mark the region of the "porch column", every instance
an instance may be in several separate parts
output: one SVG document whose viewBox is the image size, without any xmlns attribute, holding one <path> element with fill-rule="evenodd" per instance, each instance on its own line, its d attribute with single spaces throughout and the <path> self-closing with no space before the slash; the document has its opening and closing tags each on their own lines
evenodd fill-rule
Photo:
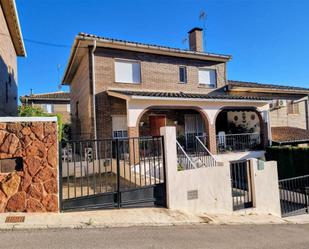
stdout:
<svg viewBox="0 0 309 249">
<path fill-rule="evenodd" d="M 269 111 L 262 111 L 261 114 L 262 118 L 261 123 L 262 121 L 261 127 L 262 139 L 263 145 L 263 149 L 264 149 L 269 146 L 269 143 L 270 139 L 269 134 L 271 134 L 271 130 L 270 123 Z"/>
<path fill-rule="evenodd" d="M 207 146 L 209 150 L 212 154 L 217 154 L 217 148 L 216 129 L 216 117 L 217 113 L 219 110 L 219 108 L 204 108 L 202 111 L 204 116 L 206 117 L 207 122 L 205 122 L 205 124 L 207 135 Z"/>
<path fill-rule="evenodd" d="M 217 154 L 217 146 L 216 133 L 216 129 L 215 125 L 210 124 L 209 126 L 208 133 L 208 145 L 209 151 L 213 154 Z"/>
<path fill-rule="evenodd" d="M 134 126 L 136 127 L 128 127 L 129 146 L 129 153 L 130 165 L 133 165 L 139 163 L 139 137 L 139 131 L 138 127 Z"/>
</svg>

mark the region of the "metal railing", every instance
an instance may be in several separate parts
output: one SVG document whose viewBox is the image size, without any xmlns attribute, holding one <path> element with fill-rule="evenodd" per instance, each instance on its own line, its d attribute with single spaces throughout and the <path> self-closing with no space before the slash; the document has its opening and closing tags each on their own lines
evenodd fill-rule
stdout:
<svg viewBox="0 0 309 249">
<path fill-rule="evenodd" d="M 250 162 L 249 160 L 245 160 L 243 161 L 235 161 L 230 163 L 231 184 L 232 190 L 233 210 L 238 210 L 252 207 L 253 205 L 252 190 L 251 171 Z"/>
<path fill-rule="evenodd" d="M 115 192 L 132 190 L 163 183 L 165 179 L 163 137 L 138 137 L 136 138 L 129 138 L 90 140 L 68 141 L 60 144 L 60 150 L 61 154 L 60 163 L 60 177 L 62 200 L 69 200 Z"/>
<path fill-rule="evenodd" d="M 257 150 L 262 148 L 262 134 L 258 133 L 245 133 L 241 134 L 227 134 L 217 135 L 217 149 L 218 153 L 222 153 L 232 151 L 240 151 Z"/>
<path fill-rule="evenodd" d="M 304 176 L 296 177 L 287 179 L 279 180 L 280 201 L 281 207 L 282 216 L 286 216 L 309 212 L 309 175 Z"/>
<path fill-rule="evenodd" d="M 201 161 L 204 167 L 213 167 L 217 165 L 217 164 L 216 160 L 212 154 L 207 148 L 206 143 L 207 145 L 207 137 L 205 136 L 196 136 L 196 154 L 197 158 Z"/>
<path fill-rule="evenodd" d="M 187 154 L 181 145 L 178 141 L 176 141 L 177 153 L 177 167 L 179 171 L 193 169 L 197 168 L 196 167 L 196 166 L 191 159 Z"/>
</svg>

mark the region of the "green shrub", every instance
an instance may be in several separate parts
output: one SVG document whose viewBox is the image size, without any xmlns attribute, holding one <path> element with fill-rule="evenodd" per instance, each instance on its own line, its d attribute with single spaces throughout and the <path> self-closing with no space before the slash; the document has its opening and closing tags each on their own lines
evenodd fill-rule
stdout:
<svg viewBox="0 0 309 249">
<path fill-rule="evenodd" d="M 283 179 L 288 178 L 309 174 L 309 147 L 283 147 L 276 146 L 267 148 L 266 153 L 266 160 L 274 160 L 278 162 L 278 171 L 279 179 Z"/>
<path fill-rule="evenodd" d="M 18 109 L 19 116 L 24 117 L 50 117 L 55 116 L 57 117 L 58 133 L 58 138 L 60 142 L 62 140 L 63 130 L 62 115 L 60 114 L 55 114 L 57 115 L 45 113 L 42 109 L 38 107 L 28 106 L 19 106 Z"/>
</svg>

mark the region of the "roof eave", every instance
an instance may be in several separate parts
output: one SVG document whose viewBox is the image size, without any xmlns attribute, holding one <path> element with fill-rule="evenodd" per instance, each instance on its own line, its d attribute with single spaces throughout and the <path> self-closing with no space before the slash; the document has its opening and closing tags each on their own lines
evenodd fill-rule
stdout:
<svg viewBox="0 0 309 249">
<path fill-rule="evenodd" d="M 82 41 L 89 42 L 88 46 L 92 46 L 92 43 L 89 43 L 95 40 L 98 42 L 96 47 L 101 47 L 108 48 L 125 50 L 148 53 L 160 54 L 170 56 L 180 57 L 187 58 L 202 60 L 208 60 L 220 62 L 227 62 L 232 59 L 232 55 L 223 55 L 207 54 L 198 52 L 190 51 L 185 52 L 180 49 L 168 49 L 168 48 L 143 45 L 123 42 L 110 41 L 103 39 L 92 37 L 88 37 L 78 34 L 75 38 L 70 54 L 69 59 L 63 78 L 61 82 L 62 85 L 70 85 L 71 81 L 70 76 L 71 67 L 76 55 L 79 45 Z"/>
<path fill-rule="evenodd" d="M 109 96 L 111 96 L 119 98 L 126 100 L 160 100 L 179 101 L 187 101 L 206 102 L 235 102 L 239 103 L 239 102 L 243 103 L 244 102 L 257 103 L 261 103 L 268 104 L 270 100 L 261 100 L 241 99 L 237 99 L 217 98 L 210 98 L 212 99 L 204 98 L 189 98 L 169 97 L 158 97 L 146 96 L 134 95 L 130 95 L 123 93 L 114 92 L 113 90 L 108 90 L 107 92 Z"/>
<path fill-rule="evenodd" d="M 13 43 L 17 56 L 23 57 L 27 56 L 22 33 L 18 15 L 18 13 L 16 5 L 15 0 L 11 0 L 7 1 L 0 0 L 8 27 Z"/>
</svg>

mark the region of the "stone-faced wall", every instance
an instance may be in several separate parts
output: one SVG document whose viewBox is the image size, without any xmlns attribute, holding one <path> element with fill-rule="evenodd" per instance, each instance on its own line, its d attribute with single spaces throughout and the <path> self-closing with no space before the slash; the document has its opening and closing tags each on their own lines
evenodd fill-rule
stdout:
<svg viewBox="0 0 309 249">
<path fill-rule="evenodd" d="M 0 212 L 55 212 L 59 210 L 58 203 L 58 173 L 57 169 L 58 165 L 58 151 L 57 126 L 57 122 L 12 122 L 2 123 L 0 122 L 0 163 L 5 161 L 1 159 L 18 158 L 22 159 L 22 169 L 9 172 L 4 174 L 0 167 Z"/>
</svg>

